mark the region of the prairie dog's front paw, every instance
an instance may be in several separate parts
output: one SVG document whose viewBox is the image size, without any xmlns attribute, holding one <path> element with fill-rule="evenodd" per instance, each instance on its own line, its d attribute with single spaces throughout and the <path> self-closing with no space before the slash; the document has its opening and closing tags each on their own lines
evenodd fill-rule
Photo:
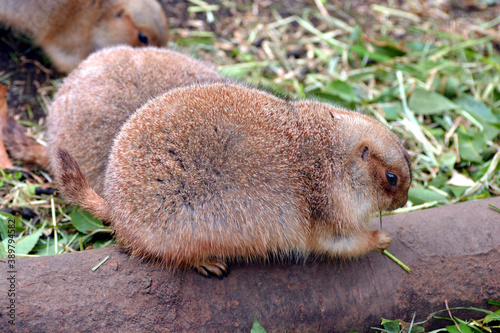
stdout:
<svg viewBox="0 0 500 333">
<path fill-rule="evenodd" d="M 376 231 L 374 237 L 375 235 L 376 242 L 373 251 L 382 252 L 387 249 L 390 245 L 392 241 L 392 238 L 385 232 L 380 231 Z"/>
</svg>

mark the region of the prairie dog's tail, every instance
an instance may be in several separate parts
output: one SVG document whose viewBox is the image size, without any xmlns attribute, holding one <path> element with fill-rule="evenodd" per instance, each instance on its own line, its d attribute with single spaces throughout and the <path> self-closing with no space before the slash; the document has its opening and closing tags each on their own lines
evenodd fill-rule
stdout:
<svg viewBox="0 0 500 333">
<path fill-rule="evenodd" d="M 75 159 L 65 150 L 57 146 L 55 150 L 56 158 L 56 165 L 53 166 L 56 177 L 56 181 L 60 190 L 67 200 L 72 203 L 80 206 L 94 215 L 98 218 L 105 221 L 110 221 L 109 214 L 105 200 L 96 193 L 91 187 L 85 178 Z"/>
</svg>

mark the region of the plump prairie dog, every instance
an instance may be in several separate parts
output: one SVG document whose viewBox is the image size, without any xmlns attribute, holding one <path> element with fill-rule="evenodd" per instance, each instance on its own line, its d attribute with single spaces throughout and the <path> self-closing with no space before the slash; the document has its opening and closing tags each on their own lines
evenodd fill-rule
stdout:
<svg viewBox="0 0 500 333">
<path fill-rule="evenodd" d="M 92 52 L 111 45 L 126 44 L 133 46 L 165 46 L 168 38 L 168 22 L 160 4 L 155 0 L 1 0 L 0 5 L 0 24 L 11 27 L 32 37 L 35 43 L 40 46 L 49 57 L 60 72 L 67 73 L 73 69 Z"/>
<path fill-rule="evenodd" d="M 56 177 L 61 190 L 70 201 L 83 207 L 102 219 L 111 222 L 116 231 L 117 240 L 134 255 L 154 259 L 169 267 L 193 267 L 203 275 L 226 276 L 228 259 L 249 260 L 293 253 L 347 258 L 373 251 L 382 251 L 390 245 L 391 239 L 387 233 L 368 229 L 366 222 L 371 214 L 383 210 L 392 210 L 406 204 L 411 178 L 410 164 L 407 153 L 397 137 L 389 130 L 371 118 L 314 101 L 287 101 L 256 89 L 225 83 L 176 88 L 146 104 L 130 117 L 118 134 L 109 157 L 103 194 L 99 196 L 89 185 L 74 159 L 63 149 L 56 149 Z"/>
<path fill-rule="evenodd" d="M 47 119 L 49 160 L 52 165 L 55 161 L 54 146 L 60 146 L 68 150 L 78 162 L 90 184 L 98 194 L 102 194 L 108 157 L 115 137 L 118 133 L 122 124 L 141 106 L 155 97 L 175 87 L 204 82 L 219 82 L 227 80 L 219 75 L 212 66 L 175 51 L 151 47 L 137 48 L 119 46 L 94 53 L 65 79 L 64 83 L 57 93 L 49 111 Z"/>
</svg>

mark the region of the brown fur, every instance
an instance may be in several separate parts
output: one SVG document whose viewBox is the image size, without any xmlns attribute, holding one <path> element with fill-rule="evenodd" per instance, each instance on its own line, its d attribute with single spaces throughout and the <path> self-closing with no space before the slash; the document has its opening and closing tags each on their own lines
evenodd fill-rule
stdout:
<svg viewBox="0 0 500 333">
<path fill-rule="evenodd" d="M 47 119 L 49 156 L 53 165 L 56 158 L 54 147 L 59 146 L 66 149 L 76 159 L 89 183 L 98 194 L 103 194 L 104 179 L 108 156 L 112 146 L 113 140 L 128 117 L 142 105 L 157 96 L 175 87 L 202 82 L 219 82 L 225 80 L 210 66 L 178 52 L 150 47 L 137 49 L 124 46 L 120 46 L 100 51 L 92 55 L 67 77 L 56 95 Z"/>
<path fill-rule="evenodd" d="M 381 210 L 391 210 L 406 204 L 411 178 L 411 172 L 407 152 L 394 134 L 379 123 L 368 117 L 313 101 L 289 102 L 258 90 L 228 83 L 216 83 L 175 89 L 147 103 L 131 116 L 118 133 L 109 157 L 101 201 L 79 172 L 74 177 L 75 164 L 69 155 L 59 151 L 54 162 L 61 190 L 72 202 L 88 208 L 99 217 L 113 223 L 118 241 L 135 255 L 157 259 L 169 267 L 193 267 L 203 274 L 222 276 L 227 273 L 226 261 L 235 258 L 253 259 L 290 253 L 327 255 L 333 257 L 354 257 L 370 251 L 382 251 L 390 245 L 391 239 L 385 232 L 369 230 L 366 223 L 370 215 Z M 387 171 L 399 177 L 396 185 L 390 185 L 386 175 Z"/>
<path fill-rule="evenodd" d="M 168 24 L 167 19 L 159 3 L 155 0 L 3 0 L 0 4 L 0 24 L 6 25 L 31 36 L 36 44 L 40 46 L 51 59 L 57 69 L 62 72 L 67 73 L 71 71 L 92 52 L 111 45 L 126 44 L 133 46 L 142 46 L 147 45 L 162 46 L 166 45 L 168 37 Z M 147 37 L 147 43 L 139 38 L 140 33 Z"/>
<path fill-rule="evenodd" d="M 61 164 L 65 166 L 58 174 L 58 182 L 64 185 L 67 190 L 68 197 L 67 199 L 74 202 L 80 202 L 82 207 L 88 211 L 104 220 L 109 220 L 109 215 L 105 209 L 106 202 L 92 190 L 80 169 L 76 161 L 72 158 L 68 152 L 58 147 L 55 152 Z"/>
</svg>

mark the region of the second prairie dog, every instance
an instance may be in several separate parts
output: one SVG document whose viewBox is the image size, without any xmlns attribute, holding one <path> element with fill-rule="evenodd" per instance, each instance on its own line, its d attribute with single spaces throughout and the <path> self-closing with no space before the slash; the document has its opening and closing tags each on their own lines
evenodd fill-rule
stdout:
<svg viewBox="0 0 500 333">
<path fill-rule="evenodd" d="M 0 5 L 0 24 L 27 34 L 33 38 L 35 44 L 39 45 L 49 57 L 60 72 L 68 73 L 72 70 L 91 53 L 108 46 L 123 44 L 134 46 L 165 46 L 168 38 L 168 22 L 161 6 L 156 0 L 1 0 Z"/>
<path fill-rule="evenodd" d="M 113 140 L 128 117 L 141 106 L 155 97 L 173 88 L 194 83 L 211 82 L 219 82 L 225 80 L 212 66 L 175 51 L 151 47 L 137 48 L 121 46 L 103 50 L 92 55 L 67 77 L 56 95 L 47 119 L 49 160 L 52 165 L 55 161 L 54 146 L 60 146 L 66 149 L 76 158 L 89 182 L 98 194 L 102 195 L 108 156 L 112 146 Z"/>
<path fill-rule="evenodd" d="M 410 164 L 407 153 L 400 141 L 390 130 L 371 118 L 313 101 L 287 101 L 256 89 L 224 83 L 177 88 L 147 103 L 129 118 L 120 131 L 111 151 L 102 195 L 96 194 L 86 180 L 74 159 L 64 149 L 56 149 L 55 173 L 60 189 L 66 198 L 112 224 L 118 241 L 134 255 L 159 261 L 167 267 L 192 267 L 204 275 L 226 276 L 228 260 L 249 260 L 292 253 L 349 258 L 373 251 L 382 251 L 390 245 L 391 239 L 386 233 L 368 229 L 367 224 L 370 215 L 381 210 L 392 210 L 406 204 L 411 178 Z"/>
</svg>

